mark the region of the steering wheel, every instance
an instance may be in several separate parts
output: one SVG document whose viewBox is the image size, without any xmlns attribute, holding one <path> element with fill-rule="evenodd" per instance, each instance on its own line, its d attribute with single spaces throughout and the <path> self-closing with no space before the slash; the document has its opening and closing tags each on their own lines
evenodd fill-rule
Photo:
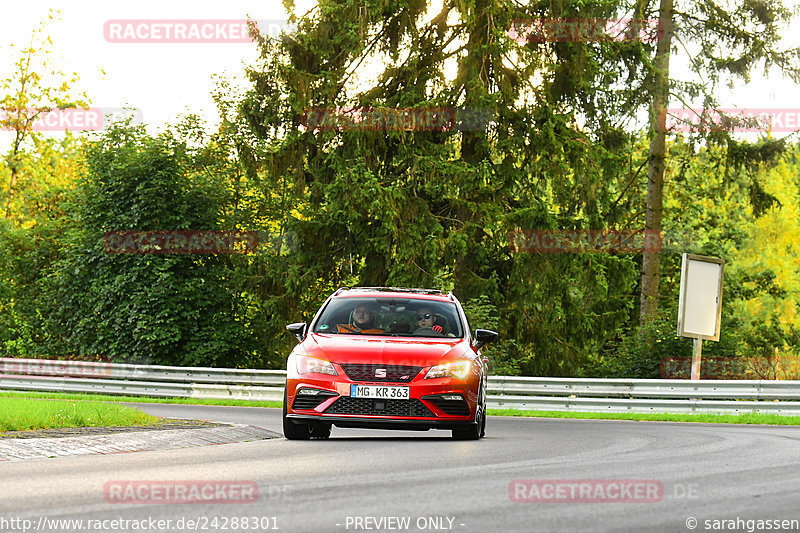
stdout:
<svg viewBox="0 0 800 533">
<path fill-rule="evenodd" d="M 445 337 L 445 333 L 436 331 L 430 328 L 420 328 L 416 330 L 411 334 L 415 336 L 438 337 Z"/>
</svg>

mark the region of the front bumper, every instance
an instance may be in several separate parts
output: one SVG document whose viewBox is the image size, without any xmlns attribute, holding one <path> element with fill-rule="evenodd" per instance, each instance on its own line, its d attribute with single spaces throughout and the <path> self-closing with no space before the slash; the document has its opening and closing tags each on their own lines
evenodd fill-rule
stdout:
<svg viewBox="0 0 800 533">
<path fill-rule="evenodd" d="M 288 414 L 287 418 L 296 423 L 323 422 L 330 423 L 338 427 L 345 428 L 379 429 L 426 431 L 430 429 L 441 429 L 448 430 L 464 428 L 474 425 L 474 421 L 468 420 L 439 420 L 417 419 L 401 419 L 374 417 L 342 416 L 294 414 Z"/>
<path fill-rule="evenodd" d="M 345 376 L 338 376 L 334 379 L 318 375 L 310 376 L 304 375 L 297 379 L 287 379 L 287 418 L 298 423 L 313 421 L 329 422 L 340 427 L 403 429 L 429 429 L 434 428 L 447 429 L 462 428 L 474 423 L 479 389 L 479 378 L 463 380 L 448 378 L 425 379 L 421 377 L 408 383 L 351 381 Z M 350 397 L 349 392 L 351 385 L 409 386 L 409 399 L 383 399 Z M 310 401 L 308 395 L 296 393 L 305 387 L 322 391 L 315 400 Z M 446 397 L 458 395 L 462 400 L 446 399 Z"/>
</svg>

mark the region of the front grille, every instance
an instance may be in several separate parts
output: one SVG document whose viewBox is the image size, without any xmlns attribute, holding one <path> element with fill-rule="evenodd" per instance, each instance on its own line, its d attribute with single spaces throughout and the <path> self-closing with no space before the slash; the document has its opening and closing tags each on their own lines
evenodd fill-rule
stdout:
<svg viewBox="0 0 800 533">
<path fill-rule="evenodd" d="M 469 406 L 464 399 L 454 400 L 445 399 L 438 396 L 423 397 L 423 399 L 431 402 L 448 415 L 457 416 L 465 416 L 469 415 Z"/>
<path fill-rule="evenodd" d="M 296 394 L 296 395 L 292 404 L 292 409 L 313 409 L 329 398 L 336 395 L 335 393 L 327 391 L 321 391 L 315 395 L 306 395 Z"/>
<path fill-rule="evenodd" d="M 341 366 L 349 378 L 354 381 L 389 382 L 409 382 L 419 373 L 422 367 L 415 366 L 393 365 L 367 364 L 341 364 Z M 376 370 L 385 370 L 385 377 L 376 377 Z"/>
<path fill-rule="evenodd" d="M 432 417 L 436 416 L 421 402 L 417 399 L 393 399 L 379 400 L 367 398 L 340 397 L 330 406 L 325 411 L 326 414 L 372 415 L 381 416 L 397 416 Z M 382 410 L 378 409 L 381 405 L 385 408 Z"/>
</svg>

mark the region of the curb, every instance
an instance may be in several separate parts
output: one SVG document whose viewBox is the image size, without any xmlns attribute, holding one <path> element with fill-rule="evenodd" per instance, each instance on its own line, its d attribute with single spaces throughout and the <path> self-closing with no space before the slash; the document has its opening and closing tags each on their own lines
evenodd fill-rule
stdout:
<svg viewBox="0 0 800 533">
<path fill-rule="evenodd" d="M 194 429 L 175 429 L 151 431 L 146 430 L 112 434 L 49 438 L 0 439 L 0 461 L 18 461 L 66 456 L 71 456 L 164 450 L 198 446 L 262 440 L 282 437 L 278 433 L 255 426 L 231 424 L 226 426 Z"/>
</svg>

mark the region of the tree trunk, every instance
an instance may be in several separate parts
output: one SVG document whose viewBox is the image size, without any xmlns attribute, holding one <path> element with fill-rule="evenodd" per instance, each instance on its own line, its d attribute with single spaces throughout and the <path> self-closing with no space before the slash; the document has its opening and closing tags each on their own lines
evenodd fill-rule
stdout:
<svg viewBox="0 0 800 533">
<path fill-rule="evenodd" d="M 669 100 L 669 80 L 670 50 L 673 31 L 673 0 L 661 0 L 659 12 L 659 28 L 660 32 L 654 64 L 655 70 L 652 104 L 650 116 L 650 152 L 649 156 L 646 218 L 645 229 L 660 233 L 662 228 L 663 193 L 666 152 L 666 113 Z M 644 324 L 656 316 L 658 299 L 660 250 L 645 250 L 643 256 L 640 309 L 640 324 Z"/>
</svg>

